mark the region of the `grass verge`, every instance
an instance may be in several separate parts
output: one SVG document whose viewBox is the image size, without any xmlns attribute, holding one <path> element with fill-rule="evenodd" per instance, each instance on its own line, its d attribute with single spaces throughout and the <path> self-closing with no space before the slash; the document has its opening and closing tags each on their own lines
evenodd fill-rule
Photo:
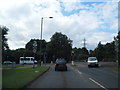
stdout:
<svg viewBox="0 0 120 90">
<path fill-rule="evenodd" d="M 120 67 L 111 67 L 109 68 L 115 71 L 120 71 Z"/>
<path fill-rule="evenodd" d="M 11 69 L 12 67 L 12 65 L 2 65 L 2 68 L 5 69 Z M 22 65 L 16 65 L 16 67 L 25 67 Z"/>
<path fill-rule="evenodd" d="M 42 74 L 44 72 L 48 70 L 50 68 L 47 66 L 43 66 L 41 67 L 29 68 L 15 69 L 3 70 L 2 73 L 2 86 L 3 90 L 5 88 L 21 88 L 28 83 L 38 76 Z"/>
</svg>

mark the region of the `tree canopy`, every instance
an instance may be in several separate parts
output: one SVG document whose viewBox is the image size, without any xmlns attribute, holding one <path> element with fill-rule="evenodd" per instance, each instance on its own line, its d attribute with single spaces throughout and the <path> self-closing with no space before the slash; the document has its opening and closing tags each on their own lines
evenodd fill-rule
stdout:
<svg viewBox="0 0 120 90">
<path fill-rule="evenodd" d="M 7 41 L 7 37 L 6 36 L 8 33 L 9 29 L 5 26 L 0 26 L 0 30 L 2 31 L 2 50 L 5 51 L 3 50 L 8 50 L 9 48 Z"/>
<path fill-rule="evenodd" d="M 61 33 L 56 32 L 51 38 L 51 40 L 47 45 L 47 50 L 48 54 L 51 58 L 51 59 L 55 58 L 53 59 L 60 58 L 65 58 L 66 60 L 70 60 L 71 53 L 72 47 L 72 40 L 68 39 L 69 38 L 65 35 Z"/>
<path fill-rule="evenodd" d="M 7 59 L 8 55 L 8 54 L 9 53 L 5 52 L 9 50 L 8 42 L 7 44 L 7 39 L 6 35 L 8 34 L 8 30 L 10 30 L 5 26 L 0 26 L 0 30 L 2 34 L 2 59 L 3 61 Z"/>
<path fill-rule="evenodd" d="M 94 50 L 89 50 L 88 52 L 87 48 L 83 47 L 84 48 L 72 48 L 72 40 L 69 39 L 66 35 L 59 32 L 57 32 L 51 37 L 49 42 L 47 42 L 44 40 L 35 39 L 31 39 L 30 41 L 26 43 L 25 48 L 19 48 L 15 50 L 10 50 L 7 42 L 7 38 L 6 35 L 7 35 L 9 30 L 8 28 L 4 26 L 0 26 L 0 31 L 2 31 L 2 43 L 3 57 L 3 61 L 8 59 L 9 57 L 9 60 L 19 62 L 19 57 L 24 56 L 35 56 L 36 61 L 37 60 L 41 60 L 39 59 L 42 58 L 42 62 L 43 61 L 45 57 L 47 62 L 54 61 L 58 58 L 64 58 L 68 61 L 72 60 L 73 59 L 78 61 L 82 61 L 87 60 L 87 59 L 89 56 L 93 56 L 97 57 L 99 61 L 116 61 L 117 59 L 117 54 L 119 59 L 120 57 L 120 31 L 119 31 L 117 36 L 115 37 L 117 41 L 118 45 L 118 46 L 116 46 L 116 42 L 115 40 L 111 42 L 104 44 L 100 41 L 97 46 Z M 36 53 L 33 52 L 33 45 L 36 40 L 37 45 L 36 48 Z M 40 42 L 41 44 L 41 50 L 40 49 Z M 120 60 L 118 59 L 119 64 L 120 64 Z M 74 55 L 72 55 L 72 52 L 74 52 Z M 117 51 L 116 52 L 116 47 L 117 47 Z M 41 52 L 40 54 L 40 50 Z"/>
<path fill-rule="evenodd" d="M 118 42 L 118 62 L 120 66 L 120 29 L 117 36 Z"/>
</svg>

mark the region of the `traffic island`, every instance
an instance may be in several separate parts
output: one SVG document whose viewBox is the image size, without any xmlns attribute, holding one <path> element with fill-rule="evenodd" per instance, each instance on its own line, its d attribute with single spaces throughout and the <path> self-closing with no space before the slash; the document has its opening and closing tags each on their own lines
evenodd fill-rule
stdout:
<svg viewBox="0 0 120 90">
<path fill-rule="evenodd" d="M 18 88 L 18 89 L 26 87 L 28 85 L 38 78 L 40 75 L 44 75 L 42 74 L 49 70 L 50 67 L 48 66 L 40 66 L 42 67 L 29 68 L 15 69 L 3 70 L 2 73 L 2 89 L 13 88 Z"/>
</svg>

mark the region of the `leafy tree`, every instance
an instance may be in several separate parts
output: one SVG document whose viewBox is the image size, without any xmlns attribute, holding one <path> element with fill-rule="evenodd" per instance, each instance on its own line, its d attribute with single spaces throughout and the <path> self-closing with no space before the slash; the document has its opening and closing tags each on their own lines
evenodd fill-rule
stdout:
<svg viewBox="0 0 120 90">
<path fill-rule="evenodd" d="M 79 56 L 81 48 L 78 48 L 76 47 L 72 49 L 74 52 L 74 58 L 75 62 L 77 60 L 79 60 Z"/>
<path fill-rule="evenodd" d="M 89 54 L 88 50 L 84 47 L 82 49 L 82 53 L 88 55 Z"/>
<path fill-rule="evenodd" d="M 35 40 L 37 42 L 36 53 L 35 53 L 35 58 L 36 58 L 36 60 L 40 60 L 40 58 L 43 60 L 44 59 L 44 53 L 46 52 L 46 45 L 47 45 L 47 42 L 45 40 L 39 40 L 39 39 L 32 39 L 26 44 L 25 48 L 26 48 L 26 54 L 27 56 L 34 56 L 34 53 L 33 53 L 33 44 Z M 40 54 L 40 44 L 41 44 L 41 54 Z M 42 44 L 41 43 L 42 43 Z"/>
<path fill-rule="evenodd" d="M 2 50 L 8 50 L 9 48 L 8 43 L 7 45 L 7 40 L 6 35 L 8 34 L 8 30 L 10 30 L 5 26 L 0 26 L 0 30 L 2 31 Z"/>
<path fill-rule="evenodd" d="M 75 54 L 74 59 L 78 61 L 83 61 L 87 59 L 89 55 L 89 53 L 87 49 L 85 47 L 81 48 L 75 48 L 77 47 L 73 48 L 73 50 Z"/>
<path fill-rule="evenodd" d="M 26 45 L 25 48 L 28 50 L 33 51 L 33 44 L 35 40 L 37 43 L 37 49 L 36 47 L 37 51 L 40 51 L 40 43 L 42 43 L 41 48 L 43 53 L 45 51 L 47 42 L 44 40 L 35 39 L 31 39 Z"/>
<path fill-rule="evenodd" d="M 89 50 L 89 56 L 91 57 L 95 55 L 93 53 L 95 52 L 93 50 Z"/>
<path fill-rule="evenodd" d="M 71 53 L 72 47 L 72 41 L 70 39 L 69 40 L 67 36 L 61 33 L 56 32 L 51 38 L 51 40 L 47 45 L 47 49 L 48 55 L 52 61 L 54 57 L 54 61 L 56 58 L 65 58 L 66 60 L 70 60 Z"/>
<path fill-rule="evenodd" d="M 83 47 L 81 51 L 81 54 L 83 54 L 82 57 L 83 60 L 86 60 L 88 58 L 89 54 L 88 50 L 84 47 Z"/>
<path fill-rule="evenodd" d="M 6 35 L 8 34 L 8 30 L 10 30 L 5 26 L 0 26 L 0 31 L 2 34 L 2 58 L 3 62 L 5 60 L 7 60 L 8 56 L 7 57 L 7 52 L 9 49 L 9 47 L 7 41 Z"/>
<path fill-rule="evenodd" d="M 112 43 L 106 43 L 104 46 L 104 50 L 106 50 L 102 52 L 106 53 L 104 55 L 104 61 L 116 61 L 115 56 L 115 49 L 114 42 L 110 42 Z"/>
<path fill-rule="evenodd" d="M 104 50 L 104 45 L 101 44 L 101 41 L 100 41 L 97 47 L 98 48 L 95 48 L 94 52 L 94 56 L 96 56 L 100 62 L 101 61 L 104 59 L 105 52 L 104 54 L 105 48 Z"/>
<path fill-rule="evenodd" d="M 118 42 L 118 61 L 120 67 L 120 31 L 119 31 L 117 36 Z"/>
</svg>

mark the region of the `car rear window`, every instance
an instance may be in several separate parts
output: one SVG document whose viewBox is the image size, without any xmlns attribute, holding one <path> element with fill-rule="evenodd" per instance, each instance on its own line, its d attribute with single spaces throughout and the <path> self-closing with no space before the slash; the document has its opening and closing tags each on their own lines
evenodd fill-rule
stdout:
<svg viewBox="0 0 120 90">
<path fill-rule="evenodd" d="M 56 64 L 66 64 L 66 61 L 63 59 L 57 59 L 56 62 Z"/>
</svg>

